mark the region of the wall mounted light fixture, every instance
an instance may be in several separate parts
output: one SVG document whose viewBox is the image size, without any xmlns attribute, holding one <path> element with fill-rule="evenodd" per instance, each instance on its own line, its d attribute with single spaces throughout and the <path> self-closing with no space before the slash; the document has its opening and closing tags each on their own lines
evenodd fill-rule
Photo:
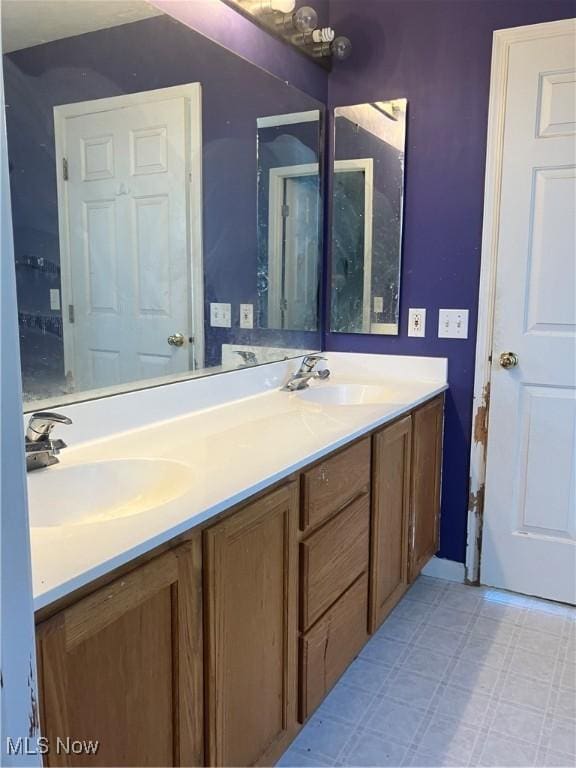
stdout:
<svg viewBox="0 0 576 768">
<path fill-rule="evenodd" d="M 330 68 L 332 60 L 343 61 L 350 56 L 352 49 L 352 42 L 345 36 L 336 36 L 334 29 L 330 27 L 318 28 L 318 13 L 312 6 L 304 5 L 296 8 L 296 0 L 221 0 L 261 27 L 287 42 L 326 68 Z"/>
</svg>

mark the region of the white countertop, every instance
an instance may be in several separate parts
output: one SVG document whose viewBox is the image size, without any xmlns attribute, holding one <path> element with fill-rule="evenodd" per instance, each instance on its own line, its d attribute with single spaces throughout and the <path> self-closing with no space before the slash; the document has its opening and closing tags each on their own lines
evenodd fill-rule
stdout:
<svg viewBox="0 0 576 768">
<path fill-rule="evenodd" d="M 211 381 L 203 379 L 129 395 L 108 399 L 108 410 L 116 414 L 124 411 L 124 421 L 113 435 L 103 436 L 102 414 L 106 412 L 106 399 L 57 410 L 73 416 L 75 431 L 58 465 L 30 474 L 31 481 L 40 484 L 47 473 L 58 473 L 67 467 L 104 460 L 145 458 L 174 460 L 186 465 L 192 480 L 182 495 L 154 509 L 126 517 L 82 524 L 31 528 L 34 606 L 37 610 L 201 523 L 351 441 L 410 410 L 447 389 L 446 361 L 435 358 L 416 358 L 328 353 L 327 365 L 332 371 L 331 383 L 376 383 L 387 388 L 390 403 L 363 405 L 319 405 L 278 389 L 278 385 L 300 361 L 289 361 L 213 377 L 211 390 L 214 404 L 206 406 Z M 141 395 L 140 413 L 151 409 L 169 418 L 136 426 L 135 394 Z M 200 403 L 202 409 L 183 412 L 182 400 Z M 214 395 L 225 375 L 228 398 Z M 82 439 L 79 422 L 88 424 L 86 439 Z M 98 488 L 86 487 L 86 494 L 98 494 Z M 124 397 L 124 408 L 114 402 Z M 322 387 L 325 382 L 314 382 L 313 386 Z M 165 398 L 164 409 L 158 398 Z"/>
</svg>

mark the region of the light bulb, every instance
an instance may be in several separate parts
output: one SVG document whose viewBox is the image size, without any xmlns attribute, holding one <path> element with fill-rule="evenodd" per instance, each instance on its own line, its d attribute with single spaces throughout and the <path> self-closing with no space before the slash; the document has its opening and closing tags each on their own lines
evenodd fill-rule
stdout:
<svg viewBox="0 0 576 768">
<path fill-rule="evenodd" d="M 292 13 L 295 7 L 295 0 L 269 0 L 270 9 L 276 11 L 280 12 L 284 14 L 288 14 Z"/>
<path fill-rule="evenodd" d="M 333 29 L 329 27 L 319 29 L 315 29 L 312 34 L 312 38 L 313 42 L 318 43 L 331 43 L 335 38 L 335 33 Z"/>
<path fill-rule="evenodd" d="M 316 12 L 311 6 L 303 6 L 297 10 L 293 17 L 293 23 L 297 30 L 303 34 L 312 32 L 316 28 L 318 21 L 318 17 Z"/>
<path fill-rule="evenodd" d="M 343 36 L 339 36 L 331 43 L 331 51 L 334 58 L 340 61 L 347 59 L 350 55 L 352 51 L 352 44 L 348 37 Z"/>
</svg>

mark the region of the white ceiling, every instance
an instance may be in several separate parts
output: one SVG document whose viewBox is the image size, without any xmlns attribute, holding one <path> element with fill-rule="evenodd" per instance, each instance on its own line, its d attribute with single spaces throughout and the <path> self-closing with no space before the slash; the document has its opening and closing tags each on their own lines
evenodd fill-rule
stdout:
<svg viewBox="0 0 576 768">
<path fill-rule="evenodd" d="M 124 24 L 163 14 L 144 0 L 2 0 L 0 5 L 2 12 L 2 51 L 5 53 L 68 37 Z"/>
</svg>

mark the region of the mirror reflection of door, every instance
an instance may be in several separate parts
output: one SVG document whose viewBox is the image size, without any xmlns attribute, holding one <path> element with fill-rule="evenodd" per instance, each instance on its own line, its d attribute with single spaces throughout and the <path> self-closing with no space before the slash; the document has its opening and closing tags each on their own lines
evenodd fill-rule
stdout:
<svg viewBox="0 0 576 768">
<path fill-rule="evenodd" d="M 348 332 L 366 333 L 370 331 L 371 312 L 372 252 L 373 226 L 373 158 L 334 161 L 333 195 L 332 288 L 332 305 L 331 309 L 332 331 L 344 330 Z"/>
<path fill-rule="evenodd" d="M 317 322 L 316 310 L 318 286 L 318 261 L 316 257 L 319 245 L 318 217 L 319 195 L 318 163 L 270 169 L 269 215 L 269 262 L 268 321 L 271 327 L 296 330 L 315 330 Z"/>
<path fill-rule="evenodd" d="M 318 313 L 321 235 L 321 209 L 318 149 L 320 130 L 320 112 L 315 110 L 265 116 L 257 119 L 258 153 L 258 182 L 259 322 L 261 328 L 301 331 L 315 331 L 318 327 Z"/>
<path fill-rule="evenodd" d="M 70 387 L 77 390 L 101 388 L 130 381 L 181 373 L 200 365 L 202 328 L 196 328 L 202 309 L 200 208 L 198 199 L 191 205 L 191 187 L 200 185 L 199 153 L 192 148 L 200 145 L 200 85 L 190 85 L 55 107 L 57 161 L 61 169 L 58 194 L 62 263 L 63 332 L 66 376 Z"/>
</svg>

